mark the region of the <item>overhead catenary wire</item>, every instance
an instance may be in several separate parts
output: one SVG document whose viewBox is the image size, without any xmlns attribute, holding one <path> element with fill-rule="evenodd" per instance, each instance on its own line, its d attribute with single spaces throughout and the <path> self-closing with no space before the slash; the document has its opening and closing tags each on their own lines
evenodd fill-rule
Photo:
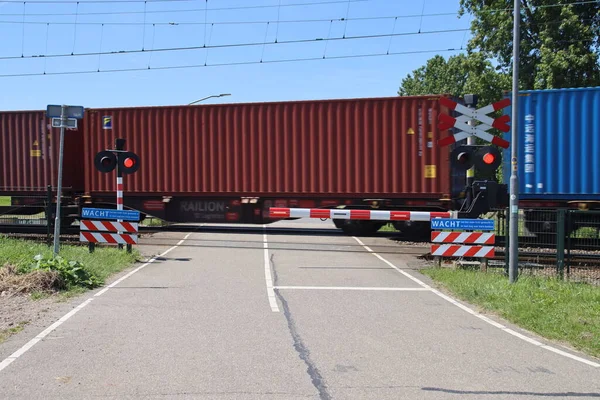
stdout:
<svg viewBox="0 0 600 400">
<path fill-rule="evenodd" d="M 186 51 L 220 48 L 231 48 L 273 45 L 295 44 L 334 41 L 346 41 L 368 39 L 384 38 L 400 36 L 407 36 L 462 32 L 470 28 L 458 28 L 456 29 L 450 29 L 430 31 L 377 34 L 340 37 L 301 39 L 296 39 L 284 41 L 272 42 L 258 42 L 236 43 L 196 46 L 178 47 L 160 48 L 148 50 L 136 49 L 101 52 L 92 52 L 69 54 L 69 53 L 41 55 L 19 56 L 1 56 L 0 60 L 43 58 L 85 57 L 89 56 L 144 53 L 151 52 L 163 52 Z"/>
<path fill-rule="evenodd" d="M 186 13 L 195 12 L 218 11 L 243 10 L 255 9 L 272 8 L 280 7 L 277 5 L 248 5 L 244 6 L 221 7 L 207 8 L 182 9 L 180 10 L 175 9 L 161 10 L 148 10 L 147 13 Z M 312 6 L 336 4 L 346 4 L 348 1 L 353 3 L 374 1 L 372 0 L 324 0 L 305 3 L 294 3 L 282 4 L 281 7 L 293 7 Z M 144 14 L 144 11 L 106 11 L 104 12 L 89 12 L 79 13 L 79 15 L 119 15 Z M 26 13 L 25 16 L 72 16 L 76 13 L 68 12 L 62 13 Z M 17 14 L 3 13 L 4 16 L 21 16 L 24 14 Z M 22 0 L 17 3 L 24 3 Z M 70 3 L 76 3 L 75 1 Z"/>
<path fill-rule="evenodd" d="M 169 25 L 173 26 L 178 25 L 246 25 L 271 23 L 290 24 L 329 22 L 333 20 L 337 22 L 358 21 L 369 21 L 389 19 L 409 19 L 413 18 L 459 16 L 459 12 L 441 12 L 439 13 L 427 13 L 381 16 L 357 17 L 347 17 L 315 19 L 270 20 L 230 21 L 225 21 L 203 22 L 179 21 L 158 21 L 136 22 L 129 21 L 125 22 L 99 21 L 80 21 L 76 22 L 70 21 L 26 21 L 16 20 L 12 21 L 0 20 L 0 24 L 41 24 L 70 25 L 74 24 L 83 25 L 121 25 L 125 26 L 150 25 Z M 576 2 L 550 5 L 544 5 L 535 7 L 539 9 L 562 6 L 583 4 L 600 3 L 600 0 L 584 0 Z M 63 14 L 10 14 L 4 13 L 3 16 L 14 16 L 19 17 L 28 16 L 75 16 L 75 13 Z M 202 9 L 184 10 L 170 10 L 174 12 L 204 12 L 214 10 L 209 8 L 200 8 Z M 511 8 L 490 10 L 488 12 L 500 12 L 511 11 Z M 134 13 L 146 14 L 156 12 L 154 11 L 143 11 Z M 107 14 L 114 15 L 118 15 L 123 13 L 116 12 Z M 88 15 L 90 14 L 80 13 L 77 15 Z M 369 1 L 367 0 L 351 0 L 354 1 Z M 307 4 L 318 4 L 316 3 L 304 3 Z M 292 4 L 282 5 L 283 6 L 289 6 Z M 161 13 L 164 11 L 155 11 Z"/>
<path fill-rule="evenodd" d="M 365 57 L 372 57 L 377 55 L 352 55 L 333 57 L 326 57 L 327 42 L 338 40 L 352 40 L 389 37 L 388 51 L 379 55 L 418 54 L 414 52 L 389 53 L 392 37 L 415 35 L 457 32 L 465 32 L 465 38 L 470 28 L 417 32 L 409 32 L 395 33 L 397 18 L 421 18 L 429 16 L 438 16 L 457 15 L 457 13 L 439 13 L 390 16 L 361 17 L 349 18 L 348 16 L 336 19 L 326 19 L 280 20 L 278 11 L 277 29 L 280 23 L 317 22 L 329 22 L 331 31 L 331 24 L 335 21 L 345 22 L 357 20 L 394 19 L 394 27 L 391 34 L 363 35 L 359 36 L 339 37 L 316 38 L 279 41 L 276 33 L 275 43 L 266 41 L 253 43 L 235 43 L 212 45 L 206 43 L 202 46 L 156 48 L 152 45 L 152 50 L 146 49 L 144 42 L 141 49 L 108 51 L 88 52 L 65 54 L 46 54 L 39 55 L 3 56 L 0 60 L 70 57 L 76 57 L 98 55 L 98 67 L 96 71 L 70 72 L 65 71 L 66 74 L 77 73 L 106 72 L 114 72 L 134 70 L 139 71 L 149 69 L 171 69 L 180 67 L 151 67 L 150 62 L 154 52 L 188 51 L 217 48 L 256 46 L 263 46 L 263 53 L 265 45 L 319 42 L 325 41 L 325 50 L 322 56 L 297 59 L 297 61 L 310 61 L 314 59 L 327 59 Z M 149 53 L 148 66 L 144 68 L 105 70 L 100 69 L 100 56 L 105 55 L 134 54 L 135 53 Z M 205 30 L 209 23 L 211 27 L 211 39 L 214 25 L 225 24 L 254 24 L 267 23 L 267 33 L 269 24 L 276 21 L 221 21 L 207 22 L 206 10 L 217 10 L 208 8 L 208 0 L 204 0 L 205 8 L 197 11 L 204 11 L 204 22 L 183 22 L 182 25 L 193 24 L 204 24 Z M 175 25 L 179 23 L 163 22 L 148 22 L 144 14 L 144 23 L 126 22 L 106 22 L 107 25 L 115 24 L 120 25 L 153 25 L 152 41 L 154 45 L 155 30 L 157 25 Z M 30 22 L 38 24 L 46 24 L 46 40 L 48 40 L 48 30 L 50 24 L 101 24 L 103 29 L 105 23 L 93 22 L 77 22 L 78 17 L 82 13 L 74 13 L 76 22 Z M 282 6 L 341 3 L 347 4 L 346 13 L 351 2 L 370 0 L 345 0 L 341 1 L 327 1 L 307 3 L 281 4 Z M 600 3 L 600 0 L 587 0 L 555 5 L 541 6 L 537 8 L 545 8 L 577 4 Z M 240 63 L 207 64 L 207 58 L 202 66 L 236 65 L 253 64 L 258 62 L 252 61 L 244 61 Z M 291 62 L 296 59 L 275 60 L 265 61 L 262 57 L 260 63 Z M 33 75 L 49 75 L 64 74 L 60 72 L 48 73 L 44 67 L 44 73 L 33 73 Z M 29 21 L 0 21 L 0 23 L 29 23 Z M 1 75 L 2 77 L 13 76 L 24 76 L 18 73 Z M 30 2 L 18 2 L 23 4 L 23 14 L 18 14 L 22 17 L 25 13 L 25 4 Z M 561 23 L 565 21 L 550 21 L 542 24 Z M 585 42 L 594 40 L 573 40 L 569 42 Z M 146 3 L 153 1 L 147 0 L 138 2 L 144 4 L 146 10 Z M 247 6 L 242 8 L 262 7 L 264 6 Z M 184 68 L 194 68 L 194 66 L 180 66 Z M 79 4 L 79 0 L 71 3 Z M 459 50 L 463 49 L 462 43 Z M 102 36 L 100 40 L 102 46 Z M 178 12 L 182 10 L 173 10 Z"/>
<path fill-rule="evenodd" d="M 463 32 L 467 33 L 471 28 L 461 28 L 425 31 L 416 31 L 395 33 L 395 23 L 391 33 L 375 34 L 340 37 L 330 37 L 333 20 L 325 20 L 330 23 L 328 36 L 324 38 L 296 39 L 270 42 L 265 41 L 259 42 L 233 43 L 213 45 L 207 45 L 206 40 L 202 46 L 172 47 L 145 49 L 140 49 L 118 50 L 102 52 L 93 52 L 50 54 L 46 54 L 11 56 L 0 56 L 0 60 L 28 59 L 49 58 L 80 57 L 104 55 L 129 54 L 152 52 L 164 52 L 191 51 L 204 49 L 246 47 L 285 44 L 296 44 L 316 42 L 325 42 L 325 52 L 329 41 L 359 40 L 366 39 L 390 38 L 390 46 L 392 38 L 402 36 L 412 36 Z M 560 24 L 565 21 L 560 20 L 543 22 L 535 25 L 545 25 Z M 588 39 L 574 40 L 573 43 L 591 41 Z M 214 23 L 210 23 L 211 27 L 211 37 Z M 267 21 L 267 30 L 270 23 Z M 154 27 L 158 24 L 153 24 Z"/>
<path fill-rule="evenodd" d="M 157 10 L 149 10 L 145 13 L 154 14 L 177 13 L 184 13 L 214 11 L 243 10 L 247 9 L 270 8 L 276 8 L 280 5 L 251 5 L 249 6 L 223 7 L 207 8 Z M 309 6 L 333 4 L 345 4 L 349 1 L 353 3 L 362 2 L 368 2 L 374 0 L 331 0 L 327 1 L 304 3 L 296 3 L 282 4 L 281 7 L 292 7 Z M 535 9 L 542 9 L 568 6 L 573 5 L 583 5 L 587 4 L 600 3 L 600 0 L 580 0 L 572 2 L 536 6 Z M 49 13 L 2 13 L 3 16 L 23 17 L 23 15 L 28 16 L 72 16 L 77 15 L 73 12 L 65 13 Z M 119 15 L 144 14 L 144 11 L 108 11 L 104 12 L 90 12 L 80 13 L 78 14 L 87 16 L 94 15 Z M 459 12 L 447 12 L 443 13 L 437 13 L 408 15 L 404 17 L 416 18 L 436 16 L 459 16 Z M 496 13 L 500 13 L 513 12 L 513 7 L 508 8 L 503 8 L 487 10 L 487 12 Z M 22 0 L 15 3 L 24 3 Z M 186 0 L 174 0 L 177 1 L 188 1 Z M 76 3 L 75 0 L 69 3 Z M 32 2 L 27 1 L 28 4 Z"/>
<path fill-rule="evenodd" d="M 86 0 L 82 2 L 85 4 L 110 3 L 161 3 L 186 2 L 194 2 L 198 0 Z M 1 3 L 9 3 L 18 4 L 22 3 L 39 4 L 74 4 L 81 1 L 81 0 L 18 0 L 2 0 Z"/>
<path fill-rule="evenodd" d="M 76 75 L 101 73 L 137 72 L 142 71 L 167 70 L 204 68 L 213 67 L 236 66 L 260 64 L 269 64 L 299 62 L 304 62 L 326 60 L 347 59 L 377 57 L 436 53 L 455 52 L 464 52 L 462 49 L 447 48 L 445 49 L 421 50 L 398 52 L 371 53 L 354 55 L 346 55 L 325 57 L 320 57 L 292 58 L 275 60 L 259 61 L 247 61 L 207 64 L 177 65 L 172 66 L 128 68 L 121 68 L 102 70 L 98 71 L 94 70 L 67 71 L 57 72 L 29 73 L 4 74 L 0 74 L 0 78 L 15 77 L 27 77 L 51 75 Z"/>
</svg>

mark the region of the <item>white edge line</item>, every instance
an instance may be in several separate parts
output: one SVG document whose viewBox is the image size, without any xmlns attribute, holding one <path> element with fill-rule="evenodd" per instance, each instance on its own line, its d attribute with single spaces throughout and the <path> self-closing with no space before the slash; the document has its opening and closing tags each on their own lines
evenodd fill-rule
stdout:
<svg viewBox="0 0 600 400">
<path fill-rule="evenodd" d="M 421 288 L 410 288 L 388 287 L 342 287 L 320 286 L 275 286 L 274 289 L 280 289 L 303 290 L 344 290 L 367 291 L 430 291 L 430 289 L 419 287 Z"/>
<path fill-rule="evenodd" d="M 271 273 L 270 265 L 268 244 L 267 233 L 267 229 L 266 225 L 263 225 L 263 236 L 264 258 L 264 262 L 265 278 L 267 290 L 267 294 L 270 306 L 273 312 L 279 312 L 279 307 L 278 307 L 275 295 Z"/>
<path fill-rule="evenodd" d="M 600 364 L 583 358 L 542 343 L 532 338 L 528 337 L 505 326 L 475 311 L 461 303 L 437 290 L 432 288 L 408 273 L 400 269 L 390 262 L 372 250 L 356 237 L 352 237 L 369 252 L 405 276 L 418 283 L 425 288 L 430 290 L 435 294 L 476 317 L 512 335 L 541 348 L 551 351 L 555 353 L 589 365 L 593 367 L 600 368 Z"/>
<path fill-rule="evenodd" d="M 154 257 L 144 264 L 125 275 L 83 302 L 79 305 L 70 311 L 39 334 L 1 362 L 0 363 L 0 371 L 1 371 L 29 350 L 36 344 L 78 312 L 91 302 L 97 297 L 103 294 L 111 288 L 152 263 L 158 258 L 167 254 L 182 244 L 193 232 L 190 232 L 181 240 L 174 246 L 162 253 Z"/>
</svg>

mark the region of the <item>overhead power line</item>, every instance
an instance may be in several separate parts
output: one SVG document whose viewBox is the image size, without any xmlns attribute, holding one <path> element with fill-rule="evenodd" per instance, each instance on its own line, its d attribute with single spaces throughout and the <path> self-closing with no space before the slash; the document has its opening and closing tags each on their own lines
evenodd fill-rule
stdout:
<svg viewBox="0 0 600 400">
<path fill-rule="evenodd" d="M 186 51 L 221 48 L 232 48 L 271 45 L 293 44 L 319 42 L 339 41 L 382 38 L 402 36 L 408 36 L 432 34 L 462 32 L 470 28 L 463 28 L 461 29 L 451 29 L 432 31 L 378 34 L 338 37 L 307 39 L 300 39 L 272 42 L 258 42 L 236 43 L 213 45 L 192 46 L 186 47 L 175 47 L 152 49 L 144 49 L 126 50 L 102 52 L 70 53 L 43 55 L 19 56 L 6 56 L 0 57 L 0 60 L 42 58 L 51 58 L 74 57 L 104 55 L 127 54 L 159 52 Z"/>
<path fill-rule="evenodd" d="M 19 0 L 2 0 L 0 3 L 9 3 L 20 4 L 24 3 L 33 4 L 74 4 L 79 3 L 83 4 L 102 3 L 150 3 L 173 2 L 193 2 L 198 0 L 82 0 L 25 0 L 27 1 Z"/>
<path fill-rule="evenodd" d="M 189 69 L 213 67 L 234 66 L 262 64 L 269 64 L 329 60 L 377 57 L 407 55 L 434 53 L 457 52 L 466 51 L 461 49 L 447 48 L 449 49 L 426 50 L 422 50 L 399 52 L 371 53 L 369 54 L 351 55 L 298 58 L 261 61 L 248 61 L 208 64 L 181 65 L 157 67 L 124 68 L 101 70 L 90 70 L 54 72 L 27 73 L 7 74 L 0 74 L 0 78 L 9 77 L 24 77 L 54 75 L 79 75 L 84 74 L 107 73 L 134 72 L 139 71 L 162 70 Z"/>
<path fill-rule="evenodd" d="M 445 12 L 446 13 L 414 14 L 382 16 L 362 17 L 352 17 L 348 18 L 344 17 L 331 18 L 311 19 L 279 20 L 232 21 L 196 22 L 159 21 L 151 22 L 101 22 L 61 21 L 57 22 L 51 21 L 20 21 L 22 20 L 8 21 L 0 20 L 0 24 L 21 24 L 44 25 L 94 25 L 139 26 L 146 25 L 150 26 L 207 25 L 252 25 L 275 24 L 289 24 L 312 23 L 336 22 L 359 21 L 391 20 L 428 17 L 453 16 L 459 15 L 457 13 Z M 533 25 L 546 25 L 552 23 L 560 23 L 564 21 L 547 21 L 549 22 L 538 23 Z M 590 21 L 593 19 L 589 18 L 581 21 Z"/>
<path fill-rule="evenodd" d="M 419 31 L 395 33 L 393 28 L 392 33 L 351 36 L 302 39 L 268 41 L 257 42 L 235 43 L 212 45 L 177 47 L 173 47 L 145 49 L 137 49 L 89 52 L 79 53 L 46 54 L 9 56 L 0 56 L 0 60 L 28 59 L 49 58 L 79 57 L 144 53 L 186 51 L 191 51 L 207 49 L 261 46 L 281 44 L 294 44 L 320 42 L 325 42 L 345 40 L 378 39 L 376 38 L 391 38 L 402 36 L 411 36 L 461 32 L 468 32 L 471 28 L 462 28 L 427 31 Z M 538 25 L 549 25 L 562 23 L 563 21 L 558 20 L 535 24 Z M 573 42 L 590 41 L 588 40 L 574 40 Z"/>
<path fill-rule="evenodd" d="M 96 12 L 81 12 L 59 13 L 2 13 L 3 16 L 21 17 L 32 16 L 55 16 L 98 15 L 119 15 L 142 14 L 181 13 L 218 11 L 270 8 L 308 6 L 335 4 L 342 4 L 373 1 L 371 0 L 326 0 L 317 2 L 303 3 L 293 3 L 277 5 L 255 5 L 228 7 L 202 8 L 175 10 L 157 10 L 135 11 L 118 11 Z M 587 4 L 600 3 L 600 0 L 579 0 L 574 2 L 535 6 L 536 9 L 542 9 L 568 6 L 571 5 L 583 5 Z M 398 18 L 416 18 L 436 16 L 458 16 L 458 12 L 448 12 L 444 13 L 435 13 L 398 16 Z M 488 12 L 510 12 L 514 9 L 510 8 L 492 9 Z M 29 1 L 11 1 L 11 3 L 33 3 Z M 121 2 L 118 0 L 104 0 L 107 2 Z M 163 1 L 167 2 L 172 0 L 156 0 L 151 2 Z M 67 1 L 67 3 L 77 3 L 77 1 Z M 193 1 L 191 0 L 175 0 L 178 1 Z M 0 1 L 1 3 L 7 1 Z"/>
<path fill-rule="evenodd" d="M 48 16 L 103 15 L 126 15 L 130 14 L 181 13 L 214 11 L 242 10 L 271 8 L 288 7 L 310 6 L 336 4 L 343 4 L 363 2 L 368 2 L 373 0 L 327 0 L 304 3 L 292 3 L 277 5 L 257 5 L 237 6 L 227 7 L 201 8 L 176 10 L 172 9 L 168 10 L 127 11 L 93 12 L 81 12 L 59 13 L 11 13 L 13 14 L 3 13 L 4 16 L 16 16 L 20 17 L 27 16 Z M 18 3 L 30 3 L 26 2 L 21 1 Z M 74 4 L 78 2 L 73 2 Z"/>
<path fill-rule="evenodd" d="M 445 16 L 450 16 L 457 15 L 457 13 L 433 13 L 431 14 L 423 14 L 384 16 L 362 17 L 354 17 L 350 18 L 342 17 L 334 18 L 312 19 L 282 20 L 240 21 L 226 21 L 204 22 L 178 22 L 174 21 L 152 22 L 85 22 L 63 21 L 59 22 L 45 21 L 0 21 L 0 24 L 39 24 L 44 25 L 48 24 L 53 25 L 123 25 L 129 26 L 150 25 L 241 25 L 264 24 L 273 24 L 277 23 L 281 24 L 292 23 L 310 23 L 329 22 L 334 21 L 338 22 L 355 21 L 370 21 L 377 20 L 396 19 Z"/>
</svg>

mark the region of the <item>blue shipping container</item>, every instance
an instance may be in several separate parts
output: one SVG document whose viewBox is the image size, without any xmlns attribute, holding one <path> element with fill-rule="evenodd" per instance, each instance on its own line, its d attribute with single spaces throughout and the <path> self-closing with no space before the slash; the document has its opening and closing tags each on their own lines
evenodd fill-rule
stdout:
<svg viewBox="0 0 600 400">
<path fill-rule="evenodd" d="M 588 88 L 540 90 L 519 92 L 518 105 L 519 109 L 518 122 L 518 164 L 519 194 L 521 199 L 566 200 L 600 199 L 600 87 Z M 511 147 L 503 153 L 503 175 L 505 183 L 509 183 L 511 170 Z M 512 117 L 512 107 L 506 107 L 505 114 Z M 502 136 L 510 142 L 510 131 Z M 508 93 L 505 97 L 512 98 L 512 94 Z"/>
</svg>

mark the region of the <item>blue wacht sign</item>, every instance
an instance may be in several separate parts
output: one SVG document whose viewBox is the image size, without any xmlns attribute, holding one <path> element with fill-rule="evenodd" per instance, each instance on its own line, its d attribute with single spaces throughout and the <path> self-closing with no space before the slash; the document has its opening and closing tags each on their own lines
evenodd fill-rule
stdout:
<svg viewBox="0 0 600 400">
<path fill-rule="evenodd" d="M 140 213 L 138 211 L 122 210 L 107 209 L 93 208 L 83 208 L 81 218 L 106 219 L 112 220 L 135 221 L 139 221 L 140 217 Z"/>
<path fill-rule="evenodd" d="M 447 219 L 435 218 L 431 220 L 431 229 L 436 230 L 446 229 L 463 230 L 478 230 L 491 231 L 495 230 L 495 221 L 487 219 Z"/>
</svg>

